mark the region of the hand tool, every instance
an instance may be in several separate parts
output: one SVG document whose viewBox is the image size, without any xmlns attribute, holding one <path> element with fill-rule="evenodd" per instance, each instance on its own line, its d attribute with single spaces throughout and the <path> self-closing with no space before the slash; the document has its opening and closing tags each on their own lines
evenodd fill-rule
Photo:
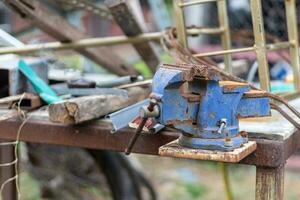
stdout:
<svg viewBox="0 0 300 200">
<path fill-rule="evenodd" d="M 153 116 L 160 124 L 179 130 L 182 134 L 176 142 L 179 147 L 187 149 L 200 150 L 209 150 L 225 152 L 231 152 L 243 146 L 249 147 L 239 153 L 244 155 L 238 159 L 240 159 L 255 150 L 256 144 L 246 146 L 248 141 L 247 134 L 240 134 L 239 129 L 239 118 L 261 117 L 270 116 L 271 114 L 270 100 L 264 91 L 252 89 L 247 83 L 226 80 L 222 74 L 214 73 L 203 66 L 197 65 L 167 65 L 165 64 L 158 69 L 153 78 L 152 87 L 152 92 L 149 99 L 152 103 L 152 110 L 147 107 L 142 108 L 141 116 L 145 119 Z M 132 141 L 136 141 L 136 136 L 140 134 L 143 124 L 141 123 Z M 126 152 L 129 155 L 133 142 Z M 174 154 L 175 149 L 171 156 L 184 157 L 184 155 L 179 156 Z M 178 154 L 178 147 L 176 151 Z"/>
<path fill-rule="evenodd" d="M 171 65 L 163 65 L 156 73 L 153 79 L 153 89 L 150 97 L 157 100 L 160 114 L 158 118 L 159 123 L 176 128 L 182 132 L 182 134 L 179 139 L 179 145 L 190 148 L 212 150 L 231 151 L 247 142 L 248 138 L 239 134 L 239 118 L 260 117 L 271 115 L 269 98 L 262 91 L 252 90 L 248 84 L 231 81 L 221 81 L 220 77 L 208 75 L 195 66 L 190 67 Z"/>
</svg>

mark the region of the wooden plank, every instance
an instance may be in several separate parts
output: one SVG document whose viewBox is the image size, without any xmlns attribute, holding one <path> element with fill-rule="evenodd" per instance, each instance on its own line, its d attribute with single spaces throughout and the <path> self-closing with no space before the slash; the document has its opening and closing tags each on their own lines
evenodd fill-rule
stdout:
<svg viewBox="0 0 300 200">
<path fill-rule="evenodd" d="M 16 117 L 20 115 L 19 114 L 18 111 L 14 110 L 10 110 L 10 111 L 0 116 L 0 122 L 8 120 Z"/>
<path fill-rule="evenodd" d="M 228 152 L 213 150 L 207 150 L 195 149 L 187 148 L 183 147 L 178 144 L 178 140 L 175 140 L 159 148 L 159 155 L 162 156 L 173 157 L 182 158 L 195 159 L 202 160 L 217 161 L 222 162 L 237 163 L 251 153 L 256 150 L 256 142 L 252 141 L 250 141 L 242 146 L 243 147 L 238 148 L 233 151 Z"/>
<path fill-rule="evenodd" d="M 120 27 L 123 31 L 125 35 L 129 37 L 136 36 L 143 33 L 144 32 L 142 28 L 128 4 L 127 4 L 125 0 L 106 0 L 105 2 L 116 22 Z M 141 43 L 133 44 L 133 46 L 139 54 L 141 57 L 150 68 L 152 72 L 155 72 L 158 65 L 160 61 L 159 60 L 153 48 L 150 43 L 151 42 L 143 42 L 145 43 Z"/>
<path fill-rule="evenodd" d="M 257 167 L 256 174 L 256 200 L 283 200 L 284 188 L 284 164 L 276 168 L 264 167 Z"/>
<path fill-rule="evenodd" d="M 88 38 L 90 37 L 81 31 L 81 30 L 73 26 L 61 17 L 53 13 L 44 6 L 40 1 L 34 0 L 25 0 L 21 1 L 17 0 L 3 0 L 4 4 L 9 7 L 21 16 L 21 17 L 48 34 L 54 38 L 62 42 L 74 42 L 81 39 Z M 110 48 L 104 47 L 97 47 L 99 48 L 85 49 L 75 49 L 76 51 L 97 63 L 105 68 L 109 71 L 118 75 L 125 75 L 136 74 L 135 70 L 125 65 L 118 55 L 114 54 Z"/>
<path fill-rule="evenodd" d="M 15 106 L 20 102 L 20 107 L 21 109 L 30 110 L 40 107 L 42 105 L 42 101 L 38 95 L 36 95 L 29 93 L 23 93 L 25 94 L 16 95 L 3 98 L 0 99 L 0 108 L 11 108 Z"/>
<path fill-rule="evenodd" d="M 99 95 L 76 98 L 53 104 L 49 105 L 49 109 L 48 109 L 50 121 L 57 122 L 65 124 L 76 124 L 90 120 L 95 119 L 128 106 L 146 98 L 147 98 L 148 94 L 147 90 L 141 88 L 135 87 L 128 89 L 128 98 L 124 98 L 123 96 L 109 95 Z"/>
</svg>

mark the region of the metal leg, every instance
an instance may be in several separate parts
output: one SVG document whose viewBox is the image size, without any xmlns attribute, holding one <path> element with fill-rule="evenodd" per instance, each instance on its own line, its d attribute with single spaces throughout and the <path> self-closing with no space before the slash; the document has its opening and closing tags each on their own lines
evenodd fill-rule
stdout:
<svg viewBox="0 0 300 200">
<path fill-rule="evenodd" d="M 0 147 L 0 163 L 6 163 L 14 160 L 14 148 L 15 147 L 11 146 Z M 15 185 L 15 181 L 12 181 L 5 186 L 4 191 L 2 195 L 2 199 L 5 200 L 16 200 L 17 198 Z M 15 176 L 15 174 L 14 165 L 10 166 L 4 167 L 0 167 L 0 185 L 8 179 Z"/>
<path fill-rule="evenodd" d="M 256 172 L 256 200 L 283 200 L 284 188 L 284 163 L 280 166 L 275 168 L 265 167 L 257 167 Z"/>
</svg>

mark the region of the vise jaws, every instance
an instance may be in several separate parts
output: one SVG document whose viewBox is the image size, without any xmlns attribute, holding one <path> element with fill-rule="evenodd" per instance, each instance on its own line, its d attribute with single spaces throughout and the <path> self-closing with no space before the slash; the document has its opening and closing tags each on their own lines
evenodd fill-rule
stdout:
<svg viewBox="0 0 300 200">
<path fill-rule="evenodd" d="M 240 147 L 248 141 L 247 134 L 240 134 L 239 129 L 239 119 L 244 118 L 269 116 L 271 114 L 269 98 L 263 95 L 263 91 L 256 90 L 252 90 L 249 85 L 245 83 L 222 80 L 222 77 L 217 74 L 210 74 L 208 70 L 204 70 L 198 66 L 172 65 L 162 65 L 154 75 L 152 86 L 152 92 L 149 98 L 157 102 L 158 112 L 156 119 L 159 123 L 177 129 L 182 133 L 178 140 L 179 146 L 195 149 L 230 151 Z"/>
</svg>

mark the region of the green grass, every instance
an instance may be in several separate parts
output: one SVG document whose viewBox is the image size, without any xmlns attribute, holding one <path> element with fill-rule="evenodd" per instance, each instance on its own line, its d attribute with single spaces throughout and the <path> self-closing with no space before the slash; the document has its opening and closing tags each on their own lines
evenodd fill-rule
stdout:
<svg viewBox="0 0 300 200">
<path fill-rule="evenodd" d="M 193 199 L 197 199 L 204 195 L 206 193 L 207 189 L 206 187 L 201 184 L 197 183 L 199 184 L 191 183 L 186 183 L 185 186 L 187 192 L 192 198 Z"/>
<path fill-rule="evenodd" d="M 146 78 L 150 78 L 154 75 L 153 74 L 145 63 L 144 61 L 138 61 L 138 62 L 134 64 L 134 68 L 142 75 Z"/>
<path fill-rule="evenodd" d="M 20 180 L 19 178 L 20 183 L 21 197 L 22 200 L 40 200 L 40 188 L 38 182 L 34 179 L 33 178 L 30 174 L 26 172 L 22 172 L 20 175 Z"/>
<path fill-rule="evenodd" d="M 202 199 L 205 195 L 208 190 L 208 189 L 205 185 L 198 183 L 194 183 L 178 181 L 176 184 L 176 189 L 174 189 L 170 195 L 167 195 L 173 199 L 178 199 L 193 200 Z"/>
</svg>

